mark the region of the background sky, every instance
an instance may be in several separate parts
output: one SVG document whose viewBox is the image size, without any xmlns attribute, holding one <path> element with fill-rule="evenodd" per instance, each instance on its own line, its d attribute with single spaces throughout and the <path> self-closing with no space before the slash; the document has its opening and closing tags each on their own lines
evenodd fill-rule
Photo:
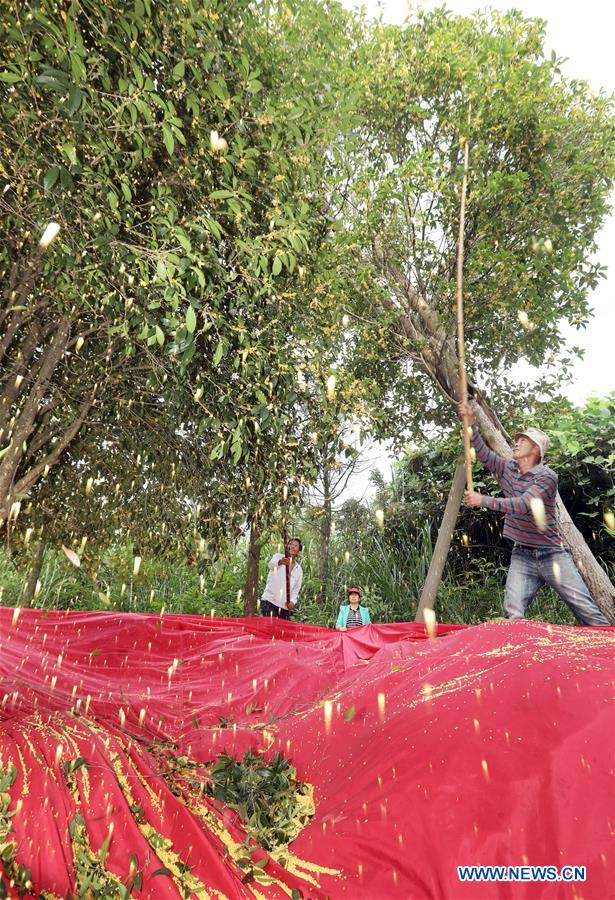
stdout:
<svg viewBox="0 0 615 900">
<path fill-rule="evenodd" d="M 448 0 L 445 5 L 454 13 L 462 15 L 489 8 L 500 10 L 519 9 L 528 17 L 541 18 L 547 22 L 545 51 L 547 56 L 554 50 L 558 57 L 567 59 L 561 68 L 564 75 L 585 80 L 593 91 L 615 94 L 615 65 L 613 61 L 613 36 L 615 32 L 615 4 L 606 0 L 586 0 L 582 3 L 556 0 L 478 3 L 474 0 Z M 581 404 L 592 395 L 603 395 L 615 389 L 615 213 L 612 213 L 598 237 L 598 260 L 608 268 L 607 278 L 602 280 L 589 299 L 595 314 L 585 330 L 564 326 L 562 333 L 568 342 L 585 349 L 585 357 L 576 364 L 572 381 L 563 391 L 574 404 Z M 370 16 L 376 17 L 381 14 L 386 21 L 401 25 L 411 9 L 432 9 L 445 4 L 437 2 L 408 3 L 403 0 L 368 0 L 362 3 L 355 0 L 341 0 L 347 8 L 365 8 Z M 345 496 L 362 496 L 369 487 L 369 473 L 365 472 L 351 481 Z M 372 453 L 373 465 L 389 476 L 391 459 L 383 447 Z M 536 371 L 522 362 L 517 370 L 520 378 L 530 381 Z"/>
</svg>

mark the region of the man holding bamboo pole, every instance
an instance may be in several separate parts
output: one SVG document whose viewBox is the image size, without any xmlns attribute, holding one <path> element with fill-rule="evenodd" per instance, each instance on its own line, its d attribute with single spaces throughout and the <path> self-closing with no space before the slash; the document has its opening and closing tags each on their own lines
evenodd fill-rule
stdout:
<svg viewBox="0 0 615 900">
<path fill-rule="evenodd" d="M 269 570 L 266 584 L 262 597 L 260 607 L 262 616 L 290 619 L 291 613 L 297 603 L 302 583 L 303 573 L 298 558 L 303 548 L 301 540 L 297 538 L 292 538 L 286 542 L 284 555 L 279 553 L 274 555 L 269 563 Z"/>
<path fill-rule="evenodd" d="M 487 447 L 478 430 L 474 413 L 469 402 L 462 402 L 458 404 L 459 417 L 471 428 L 470 440 L 477 457 L 495 476 L 506 495 L 502 498 L 485 495 L 471 489 L 465 491 L 465 505 L 472 508 L 481 507 L 505 514 L 503 536 L 514 541 L 504 600 L 504 615 L 510 619 L 523 619 L 529 605 L 542 585 L 547 584 L 562 598 L 582 625 L 609 625 L 608 621 L 594 602 L 562 539 L 556 515 L 557 474 L 543 463 L 549 440 L 541 429 L 531 427 L 515 435 L 512 460 L 499 456 Z"/>
</svg>

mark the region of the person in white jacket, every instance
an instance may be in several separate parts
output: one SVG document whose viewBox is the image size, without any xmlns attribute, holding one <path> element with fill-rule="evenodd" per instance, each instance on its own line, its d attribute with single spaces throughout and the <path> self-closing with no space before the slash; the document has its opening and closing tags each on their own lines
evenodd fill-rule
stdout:
<svg viewBox="0 0 615 900">
<path fill-rule="evenodd" d="M 297 604 L 302 583 L 303 573 L 298 558 L 303 548 L 301 540 L 297 538 L 292 538 L 287 542 L 284 555 L 280 553 L 274 554 L 269 563 L 269 571 L 265 588 L 260 603 L 261 614 L 266 617 L 273 617 L 285 619 L 290 619 L 291 612 Z M 290 598 L 288 597 L 287 570 L 290 574 Z"/>
</svg>

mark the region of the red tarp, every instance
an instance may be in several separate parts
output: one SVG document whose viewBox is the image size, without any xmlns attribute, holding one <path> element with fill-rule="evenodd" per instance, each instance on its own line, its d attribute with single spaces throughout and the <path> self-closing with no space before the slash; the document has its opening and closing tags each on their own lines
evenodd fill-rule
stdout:
<svg viewBox="0 0 615 900">
<path fill-rule="evenodd" d="M 561 627 L 529 622 L 502 622 L 473 627 L 439 626 L 437 639 L 427 639 L 423 626 L 412 624 L 369 626 L 345 634 L 310 626 L 259 619 L 213 619 L 183 616 L 0 610 L 0 617 L 0 767 L 17 766 L 17 778 L 9 790 L 17 861 L 30 868 L 33 892 L 64 898 L 75 892 L 75 859 L 83 868 L 97 856 L 112 827 L 105 867 L 126 883 L 133 853 L 143 874 L 139 897 L 158 898 L 185 896 L 284 897 L 294 890 L 313 898 L 469 898 L 613 898 L 612 834 L 614 825 L 612 685 L 615 629 Z M 242 883 L 243 872 L 226 852 L 245 838 L 233 813 L 225 822 L 183 777 L 168 778 L 174 756 L 204 762 L 223 750 L 241 756 L 248 747 L 290 756 L 300 779 L 314 785 L 316 814 L 294 842 L 285 868 L 271 860 L 264 869 L 272 884 Z M 586 866 L 585 883 L 461 883 L 457 865 Z M 66 776 L 64 766 L 81 758 L 87 763 Z M 75 812 L 84 817 L 84 826 L 75 828 Z"/>
</svg>

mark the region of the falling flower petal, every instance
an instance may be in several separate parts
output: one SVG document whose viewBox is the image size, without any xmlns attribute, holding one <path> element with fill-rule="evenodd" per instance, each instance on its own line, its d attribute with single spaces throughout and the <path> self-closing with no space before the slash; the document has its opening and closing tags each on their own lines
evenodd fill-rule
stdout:
<svg viewBox="0 0 615 900">
<path fill-rule="evenodd" d="M 429 638 L 435 638 L 437 635 L 437 622 L 435 613 L 433 609 L 427 608 L 423 610 L 423 616 L 427 633 Z"/>
<path fill-rule="evenodd" d="M 530 507 L 535 524 L 539 531 L 543 532 L 547 529 L 546 514 L 544 504 L 541 498 L 535 497 L 530 498 Z"/>
<path fill-rule="evenodd" d="M 47 226 L 39 242 L 39 246 L 44 250 L 55 240 L 60 230 L 60 225 L 57 223 L 52 221 Z"/>
<path fill-rule="evenodd" d="M 82 562 L 76 552 L 62 544 L 61 548 L 64 553 L 68 559 L 75 567 L 80 568 Z"/>
<path fill-rule="evenodd" d="M 221 153 L 227 149 L 228 145 L 226 140 L 222 137 L 220 137 L 218 131 L 212 130 L 210 134 L 210 146 L 213 153 Z"/>
</svg>

